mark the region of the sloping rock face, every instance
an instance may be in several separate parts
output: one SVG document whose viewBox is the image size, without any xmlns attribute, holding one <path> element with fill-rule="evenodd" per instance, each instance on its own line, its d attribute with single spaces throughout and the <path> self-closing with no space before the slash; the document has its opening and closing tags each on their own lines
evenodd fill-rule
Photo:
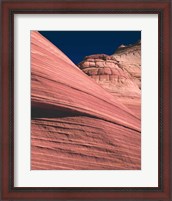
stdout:
<svg viewBox="0 0 172 201">
<path fill-rule="evenodd" d="M 114 98 L 110 93 L 105 90 L 77 67 L 56 47 L 37 32 L 33 31 L 31 34 L 31 101 L 32 108 L 31 131 L 31 169 L 34 170 L 86 170 L 102 170 L 119 169 L 124 170 L 137 169 L 141 169 L 141 147 L 140 120 L 137 116 L 119 101 Z"/>
<path fill-rule="evenodd" d="M 88 56 L 78 65 L 81 70 L 92 78 L 101 86 L 129 108 L 140 118 L 141 114 L 141 45 L 140 41 L 133 45 L 127 46 L 121 45 L 113 55 L 109 56 L 104 54 L 100 54 Z"/>
</svg>

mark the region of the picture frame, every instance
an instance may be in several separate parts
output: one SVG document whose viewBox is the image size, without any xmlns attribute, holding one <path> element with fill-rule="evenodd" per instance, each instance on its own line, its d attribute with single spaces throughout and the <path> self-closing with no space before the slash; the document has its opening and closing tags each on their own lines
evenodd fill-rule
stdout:
<svg viewBox="0 0 172 201">
<path fill-rule="evenodd" d="M 171 94 L 170 90 L 171 82 L 171 60 L 170 56 L 171 50 L 171 1 L 155 0 L 139 1 L 135 0 L 109 1 L 83 1 L 78 0 L 74 1 L 62 1 L 54 0 L 50 1 L 46 0 L 40 1 L 32 1 L 34 0 L 23 1 L 11 0 L 7 1 L 3 0 L 1 3 L 2 17 L 2 26 L 1 40 L 2 44 L 1 71 L 1 90 L 2 94 L 1 105 L 2 110 L 1 121 L 2 128 L 1 131 L 1 154 L 2 158 L 1 169 L 1 200 L 15 200 L 44 199 L 48 200 L 52 199 L 59 200 L 117 200 L 121 199 L 126 200 L 163 200 L 170 201 L 172 198 L 171 184 L 172 180 L 171 151 L 171 132 L 170 123 L 171 115 L 170 98 Z M 14 169 L 14 151 L 15 147 L 14 138 L 14 100 L 14 76 L 15 72 L 14 65 L 15 56 L 14 47 L 14 16 L 17 14 L 38 14 L 122 14 L 158 14 L 158 187 L 73 187 L 14 187 L 14 180 L 15 174 Z"/>
</svg>

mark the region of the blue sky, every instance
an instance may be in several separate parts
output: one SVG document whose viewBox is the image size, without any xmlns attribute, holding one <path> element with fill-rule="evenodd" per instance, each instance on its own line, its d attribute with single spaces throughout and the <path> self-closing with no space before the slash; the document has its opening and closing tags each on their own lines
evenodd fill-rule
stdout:
<svg viewBox="0 0 172 201">
<path fill-rule="evenodd" d="M 141 32 L 139 31 L 38 31 L 62 51 L 76 64 L 77 64 L 83 60 L 85 56 L 87 56 L 93 54 L 105 54 L 109 55 L 113 54 L 118 47 L 122 44 L 127 45 L 136 43 L 139 40 L 141 40 Z"/>
</svg>

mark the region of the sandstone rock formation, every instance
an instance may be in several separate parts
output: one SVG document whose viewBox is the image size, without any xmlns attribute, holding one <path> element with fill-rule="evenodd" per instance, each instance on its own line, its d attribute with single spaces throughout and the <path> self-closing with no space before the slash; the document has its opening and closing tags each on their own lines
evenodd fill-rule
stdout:
<svg viewBox="0 0 172 201">
<path fill-rule="evenodd" d="M 32 109 L 31 113 L 32 117 L 31 122 L 31 170 L 41 170 L 45 169 L 54 170 L 99 170 L 104 169 L 108 170 L 113 169 L 128 170 L 141 168 L 141 149 L 140 120 L 135 114 L 108 92 L 101 87 L 97 83 L 84 73 L 66 56 L 55 46 L 36 31 L 31 31 L 31 101 Z"/>
<path fill-rule="evenodd" d="M 121 45 L 114 54 L 110 56 L 102 54 L 87 56 L 85 58 L 80 64 L 78 64 L 79 68 L 83 70 L 83 72 L 90 76 L 92 78 L 101 86 L 129 108 L 140 118 L 141 114 L 141 43 L 140 41 L 135 44 L 127 46 Z"/>
</svg>

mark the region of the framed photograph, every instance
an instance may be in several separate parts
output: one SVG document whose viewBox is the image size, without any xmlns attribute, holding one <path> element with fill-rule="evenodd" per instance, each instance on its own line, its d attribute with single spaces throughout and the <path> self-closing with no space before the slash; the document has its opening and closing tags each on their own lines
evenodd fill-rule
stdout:
<svg viewBox="0 0 172 201">
<path fill-rule="evenodd" d="M 171 2 L 158 0 L 151 1 L 124 0 L 120 1 L 60 1 L 56 0 L 32 1 L 5 0 L 1 2 L 2 18 L 2 29 L 1 40 L 2 44 L 1 71 L 2 113 L 1 117 L 2 133 L 1 196 L 1 200 L 26 200 L 33 199 L 48 200 L 52 199 L 59 200 L 163 200 L 169 201 L 172 199 L 171 184 L 171 145 L 170 112 L 171 50 Z"/>
</svg>

